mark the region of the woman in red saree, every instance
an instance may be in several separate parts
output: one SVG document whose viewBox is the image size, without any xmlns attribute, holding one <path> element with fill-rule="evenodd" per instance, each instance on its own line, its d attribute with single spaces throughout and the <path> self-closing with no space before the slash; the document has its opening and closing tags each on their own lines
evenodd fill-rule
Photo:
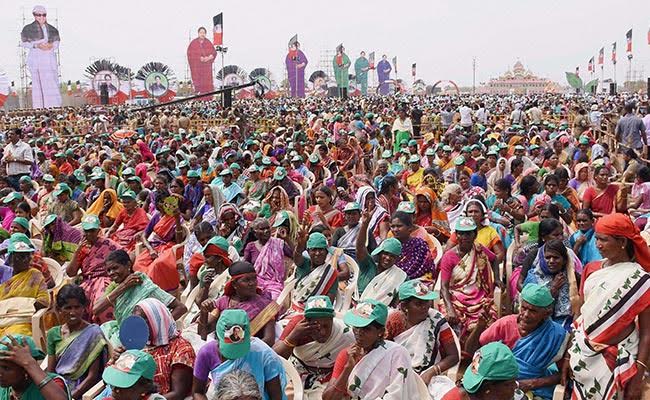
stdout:
<svg viewBox="0 0 650 400">
<path fill-rule="evenodd" d="M 128 252 L 133 252 L 137 239 L 137 235 L 145 229 L 149 222 L 149 218 L 144 210 L 138 206 L 135 192 L 129 190 L 122 194 L 121 199 L 124 207 L 117 216 L 114 223 L 109 230 L 106 235 L 117 243 Z"/>
<path fill-rule="evenodd" d="M 92 215 L 87 215 L 82 220 L 82 226 L 84 237 L 73 257 L 66 269 L 68 276 L 75 277 L 80 271 L 82 279 L 80 286 L 83 288 L 89 301 L 87 309 L 90 316 L 96 302 L 101 298 L 111 281 L 105 266 L 105 261 L 107 257 L 111 252 L 119 249 L 118 245 L 110 239 L 99 237 L 100 224 L 98 216 Z M 93 322 L 103 323 L 113 318 L 112 312 L 112 308 L 103 313 L 93 317 Z"/>
<path fill-rule="evenodd" d="M 174 251 L 173 246 L 184 241 L 184 234 L 181 223 L 180 211 L 178 206 L 170 208 L 166 200 L 170 193 L 159 192 L 156 201 L 157 210 L 142 233 L 140 238 L 146 249 L 137 256 L 134 261 L 133 270 L 137 272 L 142 272 L 149 276 L 153 282 L 165 291 L 172 292 L 178 288 L 180 283 L 180 276 L 175 261 L 182 256 L 183 249 L 179 248 Z"/>
<path fill-rule="evenodd" d="M 586 189 L 584 193 L 582 204 L 584 209 L 591 209 L 596 218 L 611 214 L 615 212 L 625 212 L 627 200 L 626 196 L 617 196 L 619 193 L 619 187 L 617 184 L 609 183 L 610 171 L 609 167 L 605 165 L 600 165 L 595 168 L 595 174 L 594 178 L 596 185 Z"/>
<path fill-rule="evenodd" d="M 343 213 L 334 207 L 334 193 L 328 186 L 320 186 L 316 191 L 315 195 L 316 205 L 309 207 L 307 213 L 311 215 L 311 228 L 323 224 L 329 231 L 333 232 L 335 229 L 344 225 Z"/>
</svg>

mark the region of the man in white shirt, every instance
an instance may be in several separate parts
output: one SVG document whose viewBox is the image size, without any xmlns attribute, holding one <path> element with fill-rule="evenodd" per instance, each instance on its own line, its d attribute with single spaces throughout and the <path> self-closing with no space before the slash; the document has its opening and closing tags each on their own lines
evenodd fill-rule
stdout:
<svg viewBox="0 0 650 400">
<path fill-rule="evenodd" d="M 528 115 L 532 125 L 541 125 L 543 116 L 543 114 L 541 110 L 538 106 L 538 104 L 535 100 L 532 107 L 528 110 Z"/>
<path fill-rule="evenodd" d="M 515 106 L 515 110 L 511 113 L 511 117 L 510 117 L 512 125 L 519 125 L 523 126 L 525 122 L 526 115 L 525 114 L 522 110 L 522 105 L 518 103 Z"/>
<path fill-rule="evenodd" d="M 489 112 L 486 110 L 485 105 L 484 103 L 480 103 L 479 107 L 475 114 L 478 123 L 485 125 L 487 124 L 489 116 Z"/>
<path fill-rule="evenodd" d="M 461 118 L 460 120 L 460 124 L 466 131 L 470 131 L 473 123 L 472 120 L 472 112 L 471 108 L 466 105 L 468 104 L 463 104 L 458 110 Z"/>
<path fill-rule="evenodd" d="M 15 190 L 19 190 L 19 181 L 22 176 L 30 176 L 32 164 L 34 159 L 32 149 L 28 144 L 22 141 L 22 130 L 19 128 L 15 128 L 9 132 L 8 138 L 9 142 L 4 149 L 3 162 L 5 164 L 8 181 Z"/>
</svg>

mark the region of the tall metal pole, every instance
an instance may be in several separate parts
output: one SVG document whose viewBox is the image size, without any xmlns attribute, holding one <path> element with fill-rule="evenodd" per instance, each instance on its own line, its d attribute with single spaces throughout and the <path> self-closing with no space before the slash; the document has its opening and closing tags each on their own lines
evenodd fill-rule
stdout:
<svg viewBox="0 0 650 400">
<path fill-rule="evenodd" d="M 476 75 L 476 57 L 473 57 L 472 67 L 473 71 L 472 90 L 472 94 L 475 94 Z"/>
</svg>

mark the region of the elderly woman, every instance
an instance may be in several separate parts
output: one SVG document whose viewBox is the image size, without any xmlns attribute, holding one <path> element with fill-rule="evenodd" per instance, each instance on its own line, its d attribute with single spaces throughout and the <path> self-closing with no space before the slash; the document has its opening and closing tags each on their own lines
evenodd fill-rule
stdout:
<svg viewBox="0 0 650 400">
<path fill-rule="evenodd" d="M 500 280 L 495 280 L 495 276 L 498 276 L 496 257 L 491 251 L 477 241 L 477 225 L 473 219 L 468 217 L 462 217 L 457 220 L 455 228 L 458 239 L 458 244 L 446 252 L 441 259 L 440 266 L 441 291 L 445 306 L 447 321 L 459 330 L 462 344 L 476 328 L 479 318 L 483 318 L 490 322 L 496 320 L 496 310 L 494 302 L 494 284 L 501 285 Z"/>
<path fill-rule="evenodd" d="M 94 215 L 86 215 L 82 221 L 82 228 L 84 233 L 84 237 L 73 257 L 66 269 L 67 274 L 71 277 L 76 277 L 78 273 L 81 273 L 82 281 L 80 285 L 84 290 L 89 300 L 88 312 L 90 313 L 99 299 L 104 293 L 111 281 L 106 268 L 105 262 L 108 255 L 120 247 L 110 239 L 99 237 L 100 221 L 98 217 Z M 95 314 L 93 320 L 102 323 L 110 320 L 110 315 L 105 315 Z"/>
<path fill-rule="evenodd" d="M 30 336 L 17 335 L 13 336 L 4 336 L 0 342 L 0 387 L 0 400 L 22 399 L 27 400 L 72 400 L 70 392 L 64 380 L 61 376 L 43 371 L 38 363 L 46 357 L 44 353 L 40 350 Z"/>
<path fill-rule="evenodd" d="M 115 319 L 103 324 L 102 329 L 107 337 L 114 345 L 118 344 L 119 326 L 125 318 L 132 314 L 134 308 L 141 301 L 148 298 L 156 298 L 166 305 L 176 320 L 188 310 L 180 301 L 158 287 L 144 274 L 132 271 L 132 263 L 127 253 L 123 250 L 117 250 L 110 253 L 105 259 L 106 269 L 111 281 L 102 296 L 98 300 L 93 308 L 93 312 L 95 316 L 103 314 L 112 307 Z"/>
<path fill-rule="evenodd" d="M 229 244 L 233 246 L 240 255 L 242 253 L 244 245 L 243 241 L 247 233 L 246 222 L 238 207 L 231 203 L 223 203 L 218 211 L 218 221 L 219 225 L 218 230 L 219 234 L 228 240 Z"/>
<path fill-rule="evenodd" d="M 386 305 L 373 299 L 359 302 L 354 309 L 347 312 L 344 317 L 344 322 L 351 327 L 355 338 L 355 344 L 341 351 L 336 359 L 331 379 L 323 394 L 322 400 L 347 399 L 355 398 L 368 399 L 388 398 L 405 400 L 421 398 L 419 392 L 415 372 L 411 367 L 412 361 L 408 351 L 403 347 L 393 342 L 384 339 L 388 310 Z"/>
<path fill-rule="evenodd" d="M 399 240 L 402 245 L 402 258 L 397 261 L 396 265 L 405 272 L 410 279 L 420 278 L 426 275 L 428 279 L 435 280 L 437 272 L 431 251 L 427 242 L 423 239 L 419 237 L 413 237 L 412 233 L 418 228 L 413 222 L 412 214 L 402 211 L 398 211 L 392 216 L 391 223 L 391 232 L 394 237 Z"/>
<path fill-rule="evenodd" d="M 569 366 L 571 378 L 574 382 L 572 396 L 576 398 L 590 396 L 594 399 L 622 398 L 636 400 L 641 399 L 645 376 L 650 364 L 650 280 L 650 251 L 629 217 L 622 214 L 610 214 L 600 218 L 595 226 L 597 246 L 604 259 L 587 265 L 582 276 L 581 290 L 583 304 L 580 310 L 581 316 L 577 321 L 571 346 Z M 623 314 L 614 310 L 626 310 Z"/>
<path fill-rule="evenodd" d="M 30 267 L 32 256 L 35 250 L 26 235 L 15 234 L 10 238 L 8 251 L 9 256 L 8 263 L 13 269 L 13 274 L 11 278 L 0 285 L 0 335 L 13 334 L 32 335 L 32 330 L 31 318 L 35 311 L 49 306 L 50 300 L 46 281 L 41 272 L 36 269 Z"/>
<path fill-rule="evenodd" d="M 217 212 L 225 202 L 224 196 L 220 189 L 215 185 L 206 185 L 203 189 L 203 197 L 196 210 L 193 223 L 196 226 L 199 222 L 206 221 L 216 228 L 217 224 Z"/>
<path fill-rule="evenodd" d="M 403 282 L 398 290 L 399 309 L 389 314 L 386 326 L 386 339 L 394 341 L 408 349 L 412 360 L 412 368 L 419 373 L 424 373 L 423 377 L 426 383 L 434 376 L 440 375 L 459 362 L 459 350 L 456 346 L 451 328 L 442 314 L 433 308 L 433 300 L 437 299 L 438 295 L 419 279 Z"/>
<path fill-rule="evenodd" d="M 447 184 L 441 194 L 441 199 L 443 206 L 443 210 L 447 216 L 449 226 L 453 228 L 458 217 L 462 216 L 463 212 L 464 204 L 462 189 L 459 184 Z"/>
<path fill-rule="evenodd" d="M 616 212 L 625 212 L 627 207 L 627 196 L 628 190 L 625 185 L 621 186 L 615 183 L 609 183 L 609 179 L 611 174 L 610 168 L 605 165 L 601 164 L 595 167 L 594 175 L 595 185 L 586 189 L 582 198 L 582 208 L 591 209 L 596 218 Z"/>
<path fill-rule="evenodd" d="M 590 176 L 590 171 L 589 164 L 585 162 L 581 162 L 576 164 L 574 168 L 574 178 L 570 179 L 568 185 L 577 191 L 579 198 L 582 198 L 587 188 L 591 187 L 595 184 L 593 180 Z"/>
<path fill-rule="evenodd" d="M 65 183 L 59 183 L 53 193 L 53 196 L 57 199 L 48 205 L 48 213 L 58 215 L 71 225 L 73 226 L 79 224 L 81 221 L 83 214 L 77 202 L 72 199 L 72 189 Z"/>
<path fill-rule="evenodd" d="M 284 329 L 278 342 L 273 346 L 273 350 L 279 355 L 291 361 L 302 377 L 305 399 L 321 400 L 322 393 L 330 379 L 336 358 L 341 351 L 354 343 L 354 336 L 345 326 L 341 320 L 334 318 L 335 314 L 332 304 L 329 298 L 325 296 L 313 296 L 306 301 L 304 313 L 294 317 Z"/>
<path fill-rule="evenodd" d="M 86 211 L 86 214 L 90 214 L 98 216 L 101 222 L 102 229 L 103 228 L 111 227 L 117 217 L 124 208 L 123 204 L 118 199 L 116 191 L 113 189 L 105 189 Z"/>
</svg>

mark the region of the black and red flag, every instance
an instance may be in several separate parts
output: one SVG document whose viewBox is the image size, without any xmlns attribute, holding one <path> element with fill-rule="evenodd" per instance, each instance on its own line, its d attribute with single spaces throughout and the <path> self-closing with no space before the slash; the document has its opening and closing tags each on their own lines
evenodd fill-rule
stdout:
<svg viewBox="0 0 650 400">
<path fill-rule="evenodd" d="M 612 46 L 611 61 L 614 63 L 612 64 L 616 64 L 617 60 L 616 42 L 614 42 L 613 44 L 612 42 Z"/>
<path fill-rule="evenodd" d="M 415 77 L 416 75 L 416 63 L 413 63 L 412 66 L 412 76 Z"/>
<path fill-rule="evenodd" d="M 369 60 L 369 68 L 371 69 L 375 69 L 375 53 L 374 51 L 369 54 L 368 62 Z"/>
<path fill-rule="evenodd" d="M 589 59 L 588 64 L 588 72 L 594 72 L 594 57 L 593 57 Z"/>
<path fill-rule="evenodd" d="M 223 46 L 223 13 L 219 13 L 213 17 L 213 42 L 214 46 Z"/>
</svg>

